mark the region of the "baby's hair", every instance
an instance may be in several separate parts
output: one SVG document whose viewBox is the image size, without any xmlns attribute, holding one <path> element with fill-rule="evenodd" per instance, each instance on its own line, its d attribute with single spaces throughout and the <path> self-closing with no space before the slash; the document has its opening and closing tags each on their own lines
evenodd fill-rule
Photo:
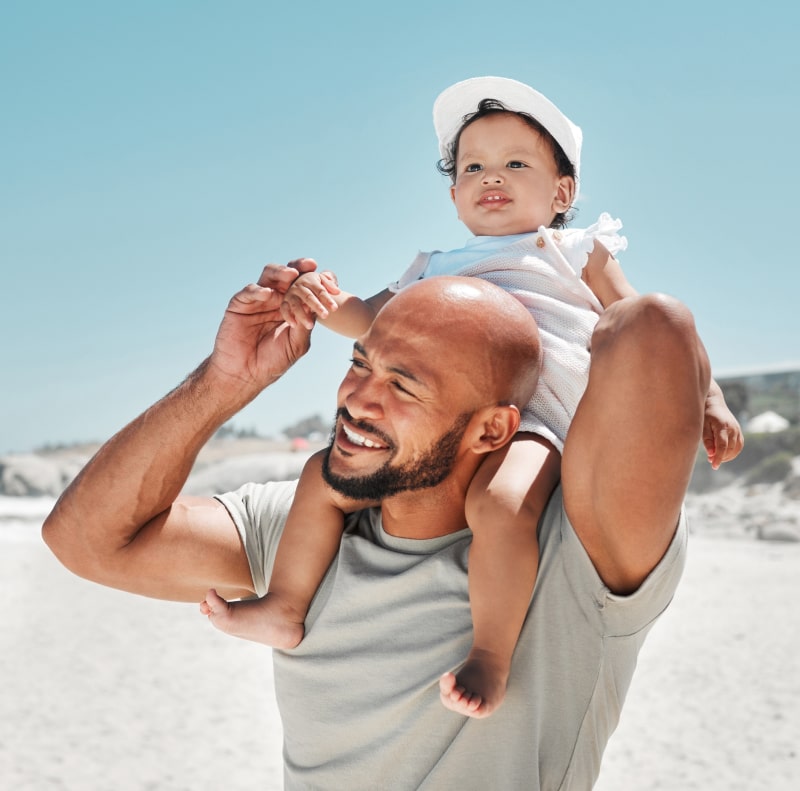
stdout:
<svg viewBox="0 0 800 791">
<path fill-rule="evenodd" d="M 441 174 L 448 176 L 454 184 L 456 177 L 456 165 L 460 138 L 464 130 L 472 123 L 479 119 L 493 114 L 508 113 L 518 116 L 543 138 L 549 146 L 553 154 L 559 176 L 568 176 L 577 181 L 574 166 L 568 158 L 562 148 L 545 127 L 529 114 L 508 109 L 502 102 L 488 97 L 479 102 L 477 110 L 473 113 L 464 116 L 462 125 L 448 148 L 448 155 L 437 162 L 437 168 Z M 556 215 L 550 225 L 551 228 L 564 228 L 573 218 L 573 209 Z"/>
</svg>

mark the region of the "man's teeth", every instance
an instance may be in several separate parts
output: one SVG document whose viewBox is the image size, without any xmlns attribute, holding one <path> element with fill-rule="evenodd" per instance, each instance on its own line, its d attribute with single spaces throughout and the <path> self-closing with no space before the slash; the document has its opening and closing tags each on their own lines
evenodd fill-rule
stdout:
<svg viewBox="0 0 800 791">
<path fill-rule="evenodd" d="M 384 448 L 382 444 L 374 442 L 365 437 L 350 430 L 345 426 L 343 424 L 342 428 L 349 441 L 357 445 L 369 448 Z"/>
</svg>

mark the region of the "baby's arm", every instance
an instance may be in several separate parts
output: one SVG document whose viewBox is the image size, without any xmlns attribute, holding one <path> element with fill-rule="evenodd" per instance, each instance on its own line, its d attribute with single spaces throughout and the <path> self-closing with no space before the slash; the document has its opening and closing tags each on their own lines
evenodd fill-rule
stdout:
<svg viewBox="0 0 800 791">
<path fill-rule="evenodd" d="M 321 272 L 314 271 L 299 274 L 286 293 L 281 310 L 283 318 L 292 326 L 301 325 L 311 330 L 316 319 L 330 330 L 347 337 L 356 338 L 363 334 L 369 327 L 378 311 L 392 297 L 392 292 L 386 289 L 367 299 L 362 299 L 339 288 L 336 276 L 328 271 Z M 311 259 L 301 259 L 290 264 L 294 269 L 298 263 L 311 261 Z"/>
<path fill-rule="evenodd" d="M 703 444 L 712 467 L 717 470 L 723 462 L 732 460 L 741 452 L 743 445 L 743 437 L 740 425 L 726 404 L 723 393 L 716 381 L 712 379 L 706 400 L 703 433 Z M 614 302 L 628 296 L 636 296 L 637 292 L 628 282 L 619 263 L 599 242 L 595 241 L 595 245 L 583 270 L 582 278 L 606 308 Z"/>
<path fill-rule="evenodd" d="M 582 278 L 600 301 L 604 308 L 623 298 L 637 295 L 636 291 L 628 281 L 619 263 L 601 243 L 595 241 L 594 246 L 582 271 Z"/>
</svg>

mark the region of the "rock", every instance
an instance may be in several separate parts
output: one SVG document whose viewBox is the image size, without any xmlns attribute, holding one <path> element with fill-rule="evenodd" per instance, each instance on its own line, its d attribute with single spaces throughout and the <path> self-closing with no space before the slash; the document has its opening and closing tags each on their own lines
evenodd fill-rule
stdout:
<svg viewBox="0 0 800 791">
<path fill-rule="evenodd" d="M 298 478 L 307 459 L 310 454 L 298 452 L 270 452 L 244 455 L 220 460 L 206 465 L 192 472 L 183 490 L 185 494 L 208 496 L 217 493 L 234 490 L 245 483 L 290 480 Z"/>
<path fill-rule="evenodd" d="M 201 451 L 184 490 L 188 494 L 207 495 L 232 490 L 249 481 L 290 480 L 298 477 L 306 460 L 321 444 L 307 444 L 302 449 L 286 441 L 281 443 L 260 439 L 248 438 L 240 441 L 212 441 Z M 0 456 L 0 496 L 21 497 L 59 496 L 97 450 L 97 445 L 77 445 L 65 448 L 47 449 L 36 452 Z"/>
<path fill-rule="evenodd" d="M 795 524 L 784 522 L 772 522 L 774 523 L 760 524 L 755 527 L 756 536 L 759 540 L 779 542 L 800 542 L 800 527 Z"/>
<path fill-rule="evenodd" d="M 800 475 L 796 474 L 786 479 L 783 486 L 783 495 L 792 500 L 800 500 Z"/>
<path fill-rule="evenodd" d="M 85 457 L 69 457 L 55 458 L 34 454 L 15 454 L 0 457 L 0 494 L 11 496 L 52 496 L 57 497 L 75 476 L 87 461 Z"/>
</svg>

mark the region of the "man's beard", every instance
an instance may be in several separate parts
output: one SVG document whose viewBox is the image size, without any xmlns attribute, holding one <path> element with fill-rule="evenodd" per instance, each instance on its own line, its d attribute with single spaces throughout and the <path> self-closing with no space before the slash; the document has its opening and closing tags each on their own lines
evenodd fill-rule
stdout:
<svg viewBox="0 0 800 791">
<path fill-rule="evenodd" d="M 391 458 L 380 468 L 369 474 L 349 477 L 335 473 L 330 469 L 330 457 L 336 430 L 334 426 L 330 444 L 324 457 L 322 470 L 324 479 L 334 490 L 347 497 L 356 500 L 379 501 L 400 493 L 436 486 L 448 476 L 453 468 L 461 440 L 472 414 L 461 413 L 449 429 L 423 453 L 401 465 L 393 466 Z M 350 419 L 356 428 L 368 429 L 367 424 Z M 340 409 L 337 418 L 345 411 Z M 373 427 L 369 430 L 379 435 Z"/>
</svg>

